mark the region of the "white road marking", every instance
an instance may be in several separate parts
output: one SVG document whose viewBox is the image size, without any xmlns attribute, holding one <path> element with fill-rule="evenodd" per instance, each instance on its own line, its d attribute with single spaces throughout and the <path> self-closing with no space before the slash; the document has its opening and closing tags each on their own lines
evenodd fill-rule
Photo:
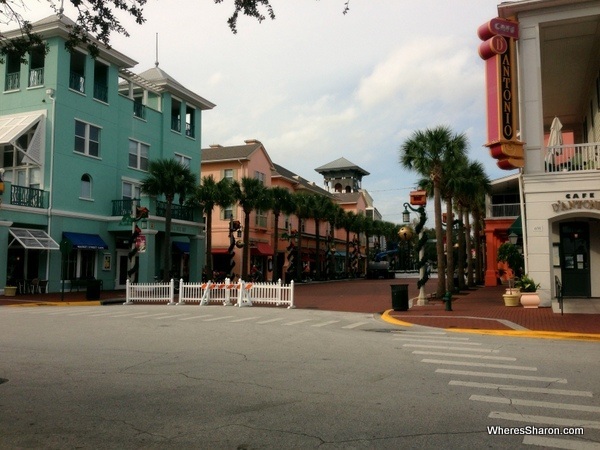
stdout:
<svg viewBox="0 0 600 450">
<path fill-rule="evenodd" d="M 499 397 L 476 395 L 471 395 L 470 400 L 483 402 L 507 404 L 519 406 L 526 406 L 574 411 L 593 412 L 600 412 L 600 407 L 596 406 L 547 402 L 513 398 Z"/>
<path fill-rule="evenodd" d="M 204 322 L 210 322 L 214 321 L 223 320 L 234 317 L 235 316 L 220 316 L 222 317 L 217 317 L 209 319 L 205 319 Z"/>
<path fill-rule="evenodd" d="M 468 354 L 460 353 L 436 352 L 415 350 L 411 353 L 420 355 L 443 356 L 453 357 L 468 358 L 472 358 L 489 360 L 506 361 L 515 361 L 518 359 L 514 357 L 491 356 L 489 355 Z"/>
<path fill-rule="evenodd" d="M 552 383 L 567 383 L 567 380 L 563 378 L 543 377 L 538 377 L 522 375 L 517 375 L 505 373 L 474 372 L 469 371 L 465 371 L 446 369 L 436 369 L 435 373 L 441 373 L 457 375 L 477 376 L 482 377 L 497 378 L 510 379 L 532 381 L 536 381 Z"/>
<path fill-rule="evenodd" d="M 351 329 L 356 328 L 363 325 L 370 323 L 368 322 L 358 322 L 356 323 L 350 324 L 341 328 L 346 329 Z"/>
<path fill-rule="evenodd" d="M 457 365 L 473 367 L 478 367 L 493 368 L 513 370 L 532 371 L 536 371 L 539 370 L 535 367 L 523 366 L 519 366 L 499 364 L 480 363 L 474 362 L 457 361 L 447 360 L 424 359 L 420 362 L 435 364 L 450 365 Z"/>
<path fill-rule="evenodd" d="M 596 421 L 581 419 L 572 419 L 552 417 L 532 415 L 493 411 L 487 416 L 492 419 L 498 419 L 521 422 L 526 422 L 529 424 L 539 424 L 552 425 L 566 427 L 580 427 L 596 429 L 600 429 L 600 422 Z"/>
<path fill-rule="evenodd" d="M 549 394 L 558 395 L 563 395 L 585 397 L 593 397 L 593 393 L 589 391 L 566 390 L 562 389 L 544 388 L 528 387 L 513 385 L 506 385 L 491 383 L 484 383 L 460 381 L 456 380 L 450 380 L 449 385 L 497 390 L 504 391 L 512 391 Z"/>
<path fill-rule="evenodd" d="M 569 450 L 598 450 L 599 446 L 598 443 L 592 442 L 587 442 L 580 440 L 571 440 L 539 436 L 524 436 L 523 445 L 530 445 L 542 447 L 555 448 Z"/>
<path fill-rule="evenodd" d="M 487 353 L 499 353 L 499 350 L 495 349 L 474 348 L 462 347 L 437 346 L 433 345 L 419 344 L 403 344 L 402 347 L 419 348 L 425 348 L 443 350 L 454 350 L 467 351 Z"/>
<path fill-rule="evenodd" d="M 206 315 L 202 315 L 196 316 L 188 317 L 180 319 L 178 320 L 182 321 L 187 320 L 199 319 L 203 318 L 210 317 L 213 315 L 211 314 L 204 314 Z"/>
<path fill-rule="evenodd" d="M 317 324 L 311 325 L 313 327 L 323 327 L 334 323 L 338 323 L 340 321 L 338 320 L 333 320 L 329 321 Z"/>
<path fill-rule="evenodd" d="M 298 324 L 303 323 L 314 320 L 312 319 L 301 319 L 303 320 L 299 320 L 282 324 L 282 325 L 289 326 L 295 325 Z"/>
<path fill-rule="evenodd" d="M 238 319 L 230 321 L 230 323 L 236 323 L 253 320 L 260 318 L 257 316 L 253 316 L 255 317 L 250 317 Z"/>
<path fill-rule="evenodd" d="M 281 318 L 277 318 L 265 320 L 263 321 L 257 322 L 257 324 L 264 324 L 271 323 L 283 320 L 285 319 L 282 316 Z"/>
</svg>

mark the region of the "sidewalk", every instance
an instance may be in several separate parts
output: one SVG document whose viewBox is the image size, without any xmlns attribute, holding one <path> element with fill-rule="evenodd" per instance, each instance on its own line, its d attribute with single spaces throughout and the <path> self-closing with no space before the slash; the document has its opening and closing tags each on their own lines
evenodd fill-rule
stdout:
<svg viewBox="0 0 600 450">
<path fill-rule="evenodd" d="M 505 307 L 501 296 L 505 289 L 503 286 L 477 288 L 455 295 L 452 302 L 452 311 L 446 311 L 444 302 L 440 299 L 432 299 L 426 306 L 417 306 L 415 301 L 413 306 L 407 311 L 392 311 L 390 285 L 404 284 L 408 285 L 409 298 L 414 299 L 418 296 L 417 279 L 411 278 L 388 280 L 369 280 L 361 279 L 330 282 L 296 283 L 295 288 L 295 304 L 297 308 L 337 311 L 372 313 L 385 313 L 383 317 L 411 324 L 450 329 L 490 330 L 556 332 L 597 334 L 600 339 L 600 314 L 560 313 L 548 308 L 527 309 L 520 307 Z M 0 296 L 0 306 L 14 304 L 31 305 L 57 305 L 72 306 L 120 303 L 125 301 L 125 291 L 101 291 L 100 300 L 86 300 L 86 291 L 74 292 L 56 293 L 7 297 Z M 582 302 L 587 305 L 596 305 L 600 309 L 600 300 L 583 299 L 574 301 L 565 299 L 565 311 L 571 310 L 572 302 Z M 431 280 L 426 287 L 427 295 L 435 290 L 435 280 Z"/>
</svg>

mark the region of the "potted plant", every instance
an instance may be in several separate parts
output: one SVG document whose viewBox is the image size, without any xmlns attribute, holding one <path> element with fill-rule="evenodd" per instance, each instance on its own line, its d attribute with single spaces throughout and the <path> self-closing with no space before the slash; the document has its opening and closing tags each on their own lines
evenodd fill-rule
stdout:
<svg viewBox="0 0 600 450">
<path fill-rule="evenodd" d="M 523 257 L 517 246 L 509 242 L 505 242 L 498 248 L 497 261 L 504 263 L 509 266 L 512 271 L 514 276 L 518 276 L 520 274 L 523 263 Z M 520 295 L 521 297 L 519 286 L 514 286 L 513 284 L 514 278 L 508 278 L 508 287 L 503 295 L 504 302 L 506 306 L 519 306 Z M 506 272 L 502 269 L 499 269 L 499 273 L 503 275 Z"/>
<path fill-rule="evenodd" d="M 12 297 L 16 296 L 17 287 L 16 286 L 6 285 L 4 289 L 4 296 L 7 297 Z"/>
<path fill-rule="evenodd" d="M 517 285 L 520 289 L 521 295 L 520 301 L 524 308 L 538 308 L 540 302 L 540 298 L 536 291 L 540 285 L 534 281 L 531 277 L 525 274 L 518 280 Z"/>
</svg>

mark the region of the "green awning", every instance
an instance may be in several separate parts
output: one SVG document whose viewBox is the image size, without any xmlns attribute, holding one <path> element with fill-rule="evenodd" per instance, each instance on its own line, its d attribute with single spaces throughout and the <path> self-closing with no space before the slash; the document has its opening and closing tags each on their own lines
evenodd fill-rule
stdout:
<svg viewBox="0 0 600 450">
<path fill-rule="evenodd" d="M 521 216 L 518 216 L 517 218 L 510 227 L 509 226 L 508 233 L 509 235 L 514 233 L 515 234 L 519 236 L 522 236 L 522 223 Z"/>
</svg>

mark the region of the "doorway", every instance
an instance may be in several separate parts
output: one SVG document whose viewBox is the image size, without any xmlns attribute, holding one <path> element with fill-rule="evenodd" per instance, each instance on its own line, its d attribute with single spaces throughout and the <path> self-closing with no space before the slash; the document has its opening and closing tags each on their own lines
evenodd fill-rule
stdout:
<svg viewBox="0 0 600 450">
<path fill-rule="evenodd" d="M 568 297 L 591 297 L 590 258 L 589 224 L 585 222 L 567 222 L 560 225 L 560 252 L 563 292 L 563 296 Z"/>
</svg>

